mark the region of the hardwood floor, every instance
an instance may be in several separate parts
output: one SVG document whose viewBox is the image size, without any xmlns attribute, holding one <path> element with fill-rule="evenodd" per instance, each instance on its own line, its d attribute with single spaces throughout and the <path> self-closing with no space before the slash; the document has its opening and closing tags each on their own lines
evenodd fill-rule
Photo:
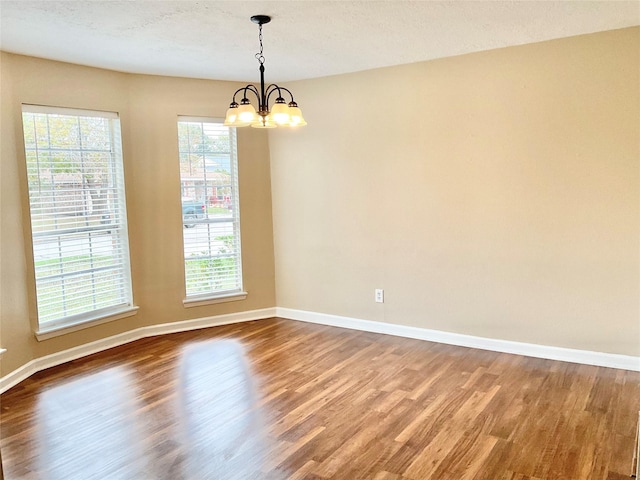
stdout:
<svg viewBox="0 0 640 480">
<path fill-rule="evenodd" d="M 276 480 L 349 479 L 398 480 L 456 479 L 501 480 L 571 479 L 612 480 L 629 478 L 640 399 L 640 373 L 522 357 L 277 319 L 270 319 L 140 340 L 38 373 L 1 395 L 1 445 L 6 479 L 84 480 L 89 479 L 201 479 Z"/>
</svg>

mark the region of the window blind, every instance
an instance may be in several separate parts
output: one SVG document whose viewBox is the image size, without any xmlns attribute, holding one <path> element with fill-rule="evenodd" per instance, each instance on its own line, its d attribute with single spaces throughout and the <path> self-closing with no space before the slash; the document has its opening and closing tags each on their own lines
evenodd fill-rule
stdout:
<svg viewBox="0 0 640 480">
<path fill-rule="evenodd" d="M 237 164 L 235 129 L 223 126 L 220 120 L 189 117 L 178 117 L 179 156 L 182 205 L 186 298 L 211 297 L 242 291 L 242 279 Z"/>
<path fill-rule="evenodd" d="M 117 114 L 28 105 L 23 105 L 23 126 L 29 195 L 39 327 L 51 327 L 80 322 L 115 313 L 132 306 L 132 298 L 120 126 Z"/>
</svg>

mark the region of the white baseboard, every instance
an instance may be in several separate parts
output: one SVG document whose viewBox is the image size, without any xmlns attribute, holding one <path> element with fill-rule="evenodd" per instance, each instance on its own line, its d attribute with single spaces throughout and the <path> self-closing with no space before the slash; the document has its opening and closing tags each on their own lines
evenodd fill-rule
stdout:
<svg viewBox="0 0 640 480">
<path fill-rule="evenodd" d="M 473 336 L 436 330 L 359 319 L 306 311 L 276 307 L 276 316 L 283 318 L 357 330 L 423 340 L 453 345 L 546 359 L 635 371 L 640 371 L 640 357 L 541 345 Z"/>
<path fill-rule="evenodd" d="M 0 379 L 0 394 L 37 372 L 58 365 L 105 350 L 144 338 L 154 336 L 238 323 L 273 317 L 275 316 L 275 307 L 257 310 L 221 315 L 143 327 L 65 350 L 33 360 L 13 371 Z"/>
<path fill-rule="evenodd" d="M 275 317 L 375 333 L 385 334 L 440 343 L 532 357 L 620 369 L 635 371 L 640 371 L 640 357 L 622 355 L 524 343 L 497 339 L 493 339 L 421 328 L 292 309 L 278 307 L 256 310 L 143 327 L 137 329 L 32 360 L 0 379 L 0 394 L 37 372 L 82 357 L 147 337 Z"/>
</svg>

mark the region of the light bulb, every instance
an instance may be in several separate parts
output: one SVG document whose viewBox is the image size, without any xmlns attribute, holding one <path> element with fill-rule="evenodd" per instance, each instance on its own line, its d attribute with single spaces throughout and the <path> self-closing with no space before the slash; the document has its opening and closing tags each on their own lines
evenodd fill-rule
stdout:
<svg viewBox="0 0 640 480">
<path fill-rule="evenodd" d="M 271 115 L 268 115 L 264 117 L 260 116 L 257 121 L 251 124 L 251 127 L 256 128 L 276 128 L 277 126 L 273 121 L 270 116 Z"/>
<path fill-rule="evenodd" d="M 271 111 L 271 116 L 276 124 L 281 125 L 288 125 L 291 120 L 289 111 L 290 109 L 283 99 L 281 102 L 276 101 Z"/>
<path fill-rule="evenodd" d="M 228 109 L 226 115 L 224 123 L 225 126 L 235 126 L 238 116 L 238 109 L 237 103 L 236 106 L 233 106 Z"/>
<path fill-rule="evenodd" d="M 236 123 L 240 122 L 239 123 L 247 125 L 255 121 L 257 116 L 255 109 L 250 103 L 244 103 L 244 100 L 238 108 L 238 114 L 237 112 L 238 117 Z"/>
<path fill-rule="evenodd" d="M 304 119 L 301 111 L 299 107 L 295 106 L 289 106 L 290 123 L 288 124 L 291 126 L 303 126 L 308 124 Z"/>
</svg>

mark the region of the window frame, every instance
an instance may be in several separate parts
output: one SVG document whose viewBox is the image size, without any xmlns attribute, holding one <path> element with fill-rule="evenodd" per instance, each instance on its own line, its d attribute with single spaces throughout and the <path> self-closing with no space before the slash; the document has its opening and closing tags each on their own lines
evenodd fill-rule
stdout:
<svg viewBox="0 0 640 480">
<path fill-rule="evenodd" d="M 29 222 L 28 239 L 31 243 L 31 268 L 36 321 L 35 336 L 39 341 L 108 322 L 135 315 L 139 309 L 134 305 L 126 204 L 126 192 L 120 120 L 119 114 L 114 112 L 43 105 L 21 104 L 21 128 L 26 191 L 26 202 Z M 105 157 L 107 175 L 114 178 L 103 189 L 110 193 L 102 193 L 107 196 L 101 201 L 108 206 L 109 224 L 103 224 L 101 220 L 97 227 L 91 226 L 84 232 L 76 227 L 58 229 L 57 224 L 61 209 L 55 202 L 60 202 L 62 191 L 57 192 L 55 179 L 50 186 L 52 192 L 43 207 L 51 208 L 55 215 L 55 228 L 36 233 L 34 222 L 45 215 L 35 204 L 43 199 L 32 196 L 32 188 L 42 186 L 42 172 L 46 167 L 40 167 L 41 159 L 55 151 L 68 156 L 72 150 L 80 152 L 82 160 L 89 150 Z M 99 254 L 94 248 L 92 234 L 103 230 L 111 235 L 112 251 L 110 256 L 114 264 L 105 268 L 113 271 L 116 279 L 112 290 L 115 301 L 101 305 L 94 293 L 85 295 L 94 308 L 69 314 L 65 307 L 58 309 L 62 315 L 44 321 L 41 302 L 45 286 L 38 287 L 43 278 L 38 279 L 38 263 L 36 249 L 37 239 L 48 239 L 61 245 L 64 234 L 77 235 L 78 239 L 84 239 L 83 233 L 87 234 L 88 252 L 74 247 L 65 254 L 58 248 L 57 256 L 50 257 L 62 268 L 73 261 L 63 259 L 80 251 L 88 257 L 91 267 L 81 271 L 68 271 L 56 275 L 61 279 L 72 279 L 86 273 L 95 281 L 95 274 L 101 270 L 93 265 Z M 47 122 L 50 115 L 76 117 L 79 126 L 81 118 L 96 117 L 107 121 L 108 148 L 100 150 L 67 146 L 57 149 L 51 147 L 41 148 L 35 136 L 32 144 L 28 144 L 25 114 L 47 115 Z M 104 206 L 98 208 L 91 198 L 91 212 L 96 218 Z M 82 195 L 92 195 L 83 182 L 80 191 Z M 34 171 L 29 158 L 34 153 L 37 164 Z M 65 302 L 73 298 L 73 293 L 64 294 Z M 32 182 L 29 175 L 36 173 L 38 181 Z M 51 141 L 51 132 L 47 131 L 47 138 Z"/>
<path fill-rule="evenodd" d="M 236 252 L 234 256 L 237 268 L 238 287 L 232 289 L 218 290 L 212 290 L 202 293 L 188 294 L 187 277 L 187 260 L 185 248 L 185 235 L 187 230 L 183 224 L 182 209 L 183 182 L 182 171 L 180 173 L 181 219 L 182 236 L 183 242 L 182 247 L 184 283 L 184 293 L 183 306 L 187 308 L 243 300 L 249 295 L 244 289 L 244 275 L 242 257 L 241 224 L 241 210 L 240 203 L 237 140 L 237 133 L 236 128 L 223 126 L 224 119 L 213 117 L 178 115 L 176 124 L 177 132 L 176 138 L 178 142 L 178 162 L 180 166 L 182 152 L 180 145 L 180 123 L 214 124 L 220 128 L 226 128 L 229 133 L 229 149 L 232 197 L 232 216 L 231 221 L 234 231 L 234 240 Z M 194 224 L 203 224 L 220 223 L 206 218 L 203 220 L 195 220 Z M 208 187 L 205 183 L 205 192 Z"/>
</svg>

